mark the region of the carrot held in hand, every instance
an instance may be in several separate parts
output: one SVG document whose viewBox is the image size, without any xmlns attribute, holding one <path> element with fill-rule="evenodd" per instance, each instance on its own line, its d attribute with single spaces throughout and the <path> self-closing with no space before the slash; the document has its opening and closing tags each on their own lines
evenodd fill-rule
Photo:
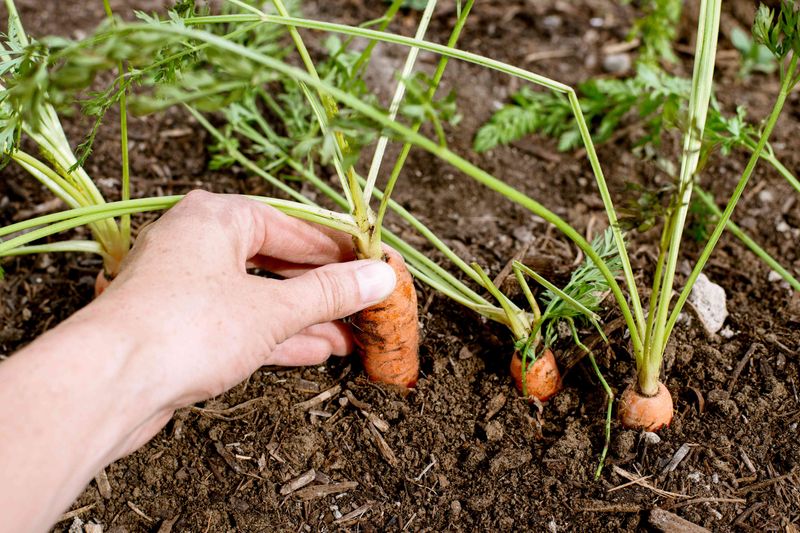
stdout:
<svg viewBox="0 0 800 533">
<path fill-rule="evenodd" d="M 401 256 L 396 251 L 388 249 L 386 253 L 387 263 L 394 269 L 397 281 L 395 289 L 387 299 L 354 315 L 351 322 L 355 340 L 364 368 L 372 381 L 408 387 L 413 387 L 417 382 L 419 371 L 419 338 L 417 300 L 413 280 Z"/>
</svg>

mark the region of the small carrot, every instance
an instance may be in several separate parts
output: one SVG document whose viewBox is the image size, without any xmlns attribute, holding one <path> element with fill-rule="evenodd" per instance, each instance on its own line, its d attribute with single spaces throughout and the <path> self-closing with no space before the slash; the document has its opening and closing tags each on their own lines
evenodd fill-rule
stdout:
<svg viewBox="0 0 800 533">
<path fill-rule="evenodd" d="M 354 315 L 351 323 L 353 327 L 355 341 L 365 369 L 371 380 L 389 384 L 412 387 L 416 384 L 419 373 L 419 338 L 417 300 L 413 280 L 401 256 L 393 250 L 388 250 L 386 254 L 387 262 L 394 269 L 397 281 L 395 289 L 387 299 Z"/>
<path fill-rule="evenodd" d="M 618 415 L 623 426 L 633 429 L 642 429 L 648 431 L 655 431 L 668 426 L 673 419 L 673 401 L 670 392 L 663 383 L 659 383 L 658 392 L 652 396 L 647 396 L 639 392 L 635 385 L 628 386 L 621 396 Z"/>
<path fill-rule="evenodd" d="M 529 399 L 535 398 L 542 402 L 548 400 L 560 391 L 562 382 L 555 358 L 552 352 L 549 348 L 532 363 L 526 360 L 527 365 L 524 384 L 522 373 L 522 359 L 518 351 L 512 356 L 510 370 L 517 389 L 521 395 L 525 389 Z"/>
</svg>

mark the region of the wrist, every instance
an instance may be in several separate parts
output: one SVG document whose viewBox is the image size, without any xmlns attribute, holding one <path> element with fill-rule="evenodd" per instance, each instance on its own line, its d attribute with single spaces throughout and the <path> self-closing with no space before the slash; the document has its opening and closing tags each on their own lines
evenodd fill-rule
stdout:
<svg viewBox="0 0 800 533">
<path fill-rule="evenodd" d="M 14 439 L 0 439 L 0 471 L 4 472 L 4 485 L 0 489 L 0 508 L 15 510 L 11 517 L 11 530 L 44 530 L 60 511 L 66 508 L 102 467 L 141 445 L 157 430 L 156 423 L 169 419 L 153 400 L 151 386 L 136 359 L 141 345 L 138 339 L 124 328 L 124 324 L 93 309 L 94 303 L 4 362 L 0 366 L 0 434 L 14 435 Z M 15 518 L 27 520 L 36 516 L 34 523 L 27 521 L 15 528 Z"/>
<path fill-rule="evenodd" d="M 159 373 L 151 354 L 159 353 L 146 332 L 127 321 L 123 309 L 110 309 L 95 302 L 63 323 L 64 331 L 59 333 L 58 345 L 77 338 L 85 348 L 81 356 L 83 360 L 82 365 L 75 369 L 75 378 L 93 381 L 92 394 L 106 405 L 98 405 L 93 414 L 107 431 L 106 449 L 104 455 L 105 463 L 110 462 L 130 453 L 146 442 L 169 420 L 173 411 L 163 394 L 157 378 Z"/>
</svg>

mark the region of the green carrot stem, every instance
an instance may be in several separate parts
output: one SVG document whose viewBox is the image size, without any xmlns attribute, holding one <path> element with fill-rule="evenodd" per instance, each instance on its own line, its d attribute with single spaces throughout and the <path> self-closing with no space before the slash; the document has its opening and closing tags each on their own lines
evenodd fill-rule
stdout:
<svg viewBox="0 0 800 533">
<path fill-rule="evenodd" d="M 778 273 L 786 282 L 796 290 L 800 292 L 800 282 L 784 267 L 737 225 L 729 220 L 725 227 L 729 231 L 741 241 L 768 266 L 774 271 Z M 704 204 L 718 217 L 722 216 L 722 211 L 717 205 L 710 193 L 705 191 L 696 185 L 695 192 Z"/>
</svg>

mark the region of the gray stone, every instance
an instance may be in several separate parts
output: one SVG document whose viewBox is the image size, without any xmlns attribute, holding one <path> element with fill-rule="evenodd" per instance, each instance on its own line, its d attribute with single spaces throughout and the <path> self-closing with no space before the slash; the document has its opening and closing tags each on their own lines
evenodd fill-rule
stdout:
<svg viewBox="0 0 800 533">
<path fill-rule="evenodd" d="M 622 74 L 627 72 L 631 69 L 632 63 L 630 55 L 625 53 L 621 53 L 619 54 L 611 54 L 604 57 L 602 63 L 603 69 L 607 72 L 614 74 Z"/>
<path fill-rule="evenodd" d="M 720 286 L 710 281 L 706 275 L 701 273 L 698 277 L 692 289 L 689 299 L 706 331 L 710 334 L 715 334 L 721 329 L 728 314 L 726 303 L 726 297 L 724 289 Z"/>
</svg>

